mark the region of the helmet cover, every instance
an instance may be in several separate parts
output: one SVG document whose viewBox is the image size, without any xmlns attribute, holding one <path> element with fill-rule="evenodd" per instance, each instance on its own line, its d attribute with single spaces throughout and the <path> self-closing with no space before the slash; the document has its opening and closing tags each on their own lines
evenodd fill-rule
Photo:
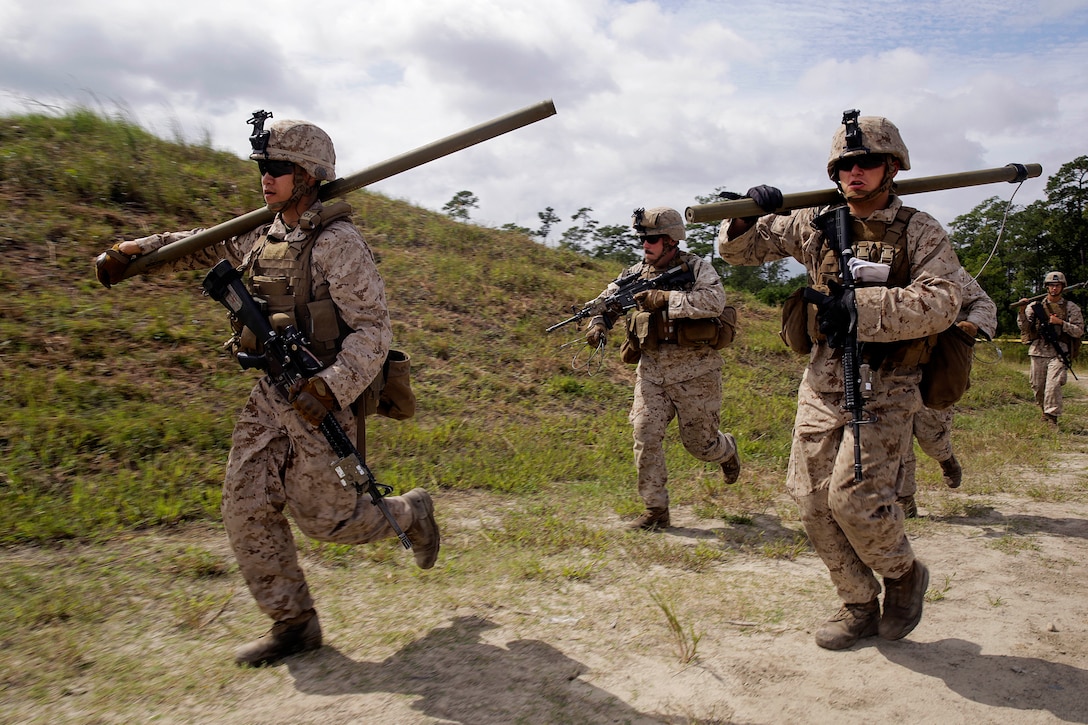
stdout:
<svg viewBox="0 0 1088 725">
<path fill-rule="evenodd" d="M 655 207 L 650 209 L 638 208 L 632 214 L 632 226 L 640 237 L 655 235 L 667 235 L 676 243 L 686 238 L 686 232 L 683 218 L 677 210 L 667 207 Z"/>
<path fill-rule="evenodd" d="M 336 178 L 335 171 L 335 153 L 334 146 L 330 138 L 322 129 L 308 122 L 297 120 L 279 120 L 270 125 L 267 146 L 263 152 L 255 151 L 249 157 L 254 160 L 280 160 L 293 162 L 320 181 L 330 181 Z"/>
</svg>

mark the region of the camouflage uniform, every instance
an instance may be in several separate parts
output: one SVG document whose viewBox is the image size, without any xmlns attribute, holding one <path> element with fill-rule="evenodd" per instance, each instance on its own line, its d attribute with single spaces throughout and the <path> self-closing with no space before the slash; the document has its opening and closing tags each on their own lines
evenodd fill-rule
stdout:
<svg viewBox="0 0 1088 725">
<path fill-rule="evenodd" d="M 923 406 L 915 416 L 913 424 L 913 434 L 923 452 L 931 458 L 939 462 L 948 461 L 953 455 L 951 436 L 953 417 L 953 406 L 942 410 L 936 410 Z M 997 306 L 973 277 L 961 268 L 956 277 L 961 286 L 963 295 L 956 323 L 968 321 L 976 325 L 981 332 L 991 338 L 997 333 Z M 907 448 L 901 472 L 901 479 L 897 488 L 899 497 L 907 497 L 915 495 L 917 489 L 916 470 L 916 457 L 912 445 Z"/>
<path fill-rule="evenodd" d="M 275 621 L 291 621 L 314 607 L 298 558 L 296 547 L 284 509 L 288 509 L 302 532 L 317 540 L 357 545 L 393 536 L 392 529 L 369 497 L 342 486 L 330 465 L 335 456 L 320 431 L 304 421 L 265 377 L 254 387 L 234 429 L 223 489 L 222 511 L 225 529 L 242 573 L 260 608 Z M 320 373 L 344 408 L 333 414 L 353 441 L 357 422 L 348 404 L 358 398 L 379 372 L 393 338 L 382 280 L 370 250 L 354 224 L 341 219 L 320 230 L 311 252 L 312 289 L 326 283 L 344 322 L 351 328 L 335 361 Z M 264 227 L 152 269 L 157 274 L 186 269 L 208 268 L 223 258 L 238 267 L 262 237 Z M 137 240 L 144 254 L 195 233 L 183 232 L 154 235 Z M 270 238 L 302 242 L 308 234 L 298 227 L 288 231 L 278 214 L 268 230 Z M 386 497 L 388 507 L 402 529 L 407 529 L 414 517 L 407 503 L 400 497 Z M 317 201 L 310 209 L 319 212 L 323 206 Z"/>
<path fill-rule="evenodd" d="M 895 505 L 898 470 L 911 438 L 913 417 L 921 407 L 919 368 L 885 364 L 874 370 L 872 395 L 864 407 L 877 421 L 861 426 L 863 481 L 858 485 L 853 481 L 854 455 L 850 413 L 844 410 L 844 383 L 840 353 L 823 342 L 815 343 L 801 381 L 787 479 L 788 490 L 798 504 L 808 537 L 825 564 L 844 604 L 861 604 L 874 601 L 882 589 L 873 572 L 891 580 L 906 576 L 914 564 L 914 555 L 904 531 L 902 510 Z M 905 247 L 909 260 L 910 285 L 899 288 L 873 286 L 856 289 L 857 335 L 860 342 L 894 342 L 932 335 L 950 326 L 960 305 L 960 286 L 954 281 L 960 265 L 939 222 L 923 212 L 914 213 L 905 231 Z M 804 264 L 812 281 L 818 279 L 824 250 L 822 235 L 811 225 L 819 210 L 803 209 L 786 216 L 764 215 L 743 234 L 729 241 L 724 223 L 719 235 L 718 251 L 729 264 L 756 265 L 790 256 Z M 891 225 L 903 203 L 893 195 L 888 205 L 861 221 Z"/>
<path fill-rule="evenodd" d="M 643 346 L 637 369 L 633 403 L 629 415 L 633 428 L 634 456 L 638 479 L 638 491 L 648 510 L 668 509 L 667 473 L 663 443 L 668 424 L 676 417 L 682 442 L 686 450 L 699 460 L 720 463 L 731 460 L 738 452 L 733 436 L 718 429 L 720 419 L 722 358 L 716 350 L 706 347 L 682 347 L 672 342 L 662 342 L 658 345 Z M 726 296 L 720 277 L 712 265 L 695 255 L 679 253 L 674 264 L 685 262 L 691 266 L 696 278 L 690 289 L 671 292 L 667 312 L 669 320 L 719 317 L 726 304 Z M 664 271 L 642 262 L 627 269 L 622 276 L 636 274 L 644 278 L 655 278 Z M 612 282 L 596 300 L 606 298 L 619 288 Z"/>
<path fill-rule="evenodd" d="M 1040 335 L 1031 341 L 1029 348 L 1030 370 L 1030 382 L 1036 401 L 1046 416 L 1056 419 L 1063 411 L 1062 387 L 1067 382 L 1067 371 L 1061 359 L 1051 345 Z M 1063 298 L 1058 304 L 1051 304 L 1045 299 L 1040 302 L 1048 313 L 1065 317 L 1060 334 L 1072 338 L 1081 338 L 1084 333 L 1084 320 L 1080 307 L 1072 302 Z M 1033 329 L 1037 320 L 1033 303 L 1021 310 L 1018 323 L 1022 331 Z M 1068 356 L 1069 343 L 1058 338 Z"/>
</svg>

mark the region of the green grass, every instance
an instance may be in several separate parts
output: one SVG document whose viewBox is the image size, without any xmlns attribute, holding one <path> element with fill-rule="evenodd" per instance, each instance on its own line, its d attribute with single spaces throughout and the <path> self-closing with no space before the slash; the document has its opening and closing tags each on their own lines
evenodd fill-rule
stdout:
<svg viewBox="0 0 1088 725">
<path fill-rule="evenodd" d="M 100 540 L 137 529 L 217 518 L 218 490 L 234 417 L 254 380 L 220 350 L 229 330 L 219 307 L 198 293 L 201 272 L 124 283 L 107 292 L 93 281 L 90 260 L 114 241 L 157 231 L 211 225 L 257 206 L 256 179 L 249 162 L 205 148 L 160 141 L 123 119 L 106 119 L 80 109 L 65 116 L 11 117 L 1 131 L 2 209 L 10 227 L 0 268 L 0 400 L 6 412 L 0 425 L 0 543 Z M 397 346 L 411 353 L 419 413 L 411 422 L 371 421 L 371 462 L 380 479 L 403 491 L 415 486 L 533 496 L 571 493 L 622 516 L 637 512 L 627 421 L 633 370 L 618 361 L 614 339 L 603 371 L 593 376 L 570 370 L 571 351 L 558 348 L 574 334 L 545 336 L 542 329 L 597 292 L 618 270 L 571 253 L 549 249 L 517 234 L 463 224 L 363 190 L 350 196 L 386 280 Z M 688 504 L 726 495 L 719 516 L 749 516 L 777 506 L 785 520 L 793 514 L 780 499 L 802 359 L 786 350 L 777 336 L 777 311 L 734 292 L 741 315 L 740 337 L 724 354 L 722 427 L 737 436 L 745 468 L 741 483 L 723 492 L 714 469 L 690 458 L 671 434 L 666 448 L 674 501 Z M 979 492 L 998 493 L 1014 484 L 998 473 L 1012 461 L 1039 462 L 1064 443 L 1039 431 L 1013 343 L 1001 363 L 976 366 L 975 382 L 957 417 L 957 438 L 973 441 L 962 455 Z M 924 486 L 939 481 L 939 471 L 922 457 L 919 476 Z M 760 544 L 787 557 L 793 545 L 788 539 Z M 1040 487 L 1030 495 L 1052 500 L 1058 493 Z"/>
</svg>

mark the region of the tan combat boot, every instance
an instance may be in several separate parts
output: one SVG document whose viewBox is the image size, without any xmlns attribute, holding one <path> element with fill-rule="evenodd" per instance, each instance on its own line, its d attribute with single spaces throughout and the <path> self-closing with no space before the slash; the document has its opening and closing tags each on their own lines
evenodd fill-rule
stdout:
<svg viewBox="0 0 1088 725">
<path fill-rule="evenodd" d="M 731 458 L 721 463 L 721 467 L 723 474 L 725 484 L 730 485 L 734 483 L 738 480 L 740 474 L 741 468 L 738 449 Z"/>
<path fill-rule="evenodd" d="M 318 616 L 314 610 L 310 610 L 291 620 L 276 622 L 268 633 L 260 638 L 238 649 L 235 654 L 235 663 L 240 666 L 259 667 L 274 662 L 287 656 L 305 651 L 317 649 L 322 646 L 322 635 Z"/>
<path fill-rule="evenodd" d="M 897 498 L 897 504 L 900 506 L 904 513 L 905 518 L 917 518 L 918 514 L 918 510 L 917 503 L 914 496 L 903 496 Z"/>
<path fill-rule="evenodd" d="M 958 488 L 962 482 L 962 468 L 954 454 L 948 459 L 939 463 L 942 470 L 944 483 L 950 488 Z"/>
<path fill-rule="evenodd" d="M 862 638 L 871 637 L 877 635 L 880 619 L 880 608 L 878 600 L 875 599 L 867 603 L 856 604 L 844 603 L 841 609 L 815 632 L 815 640 L 817 645 L 825 649 L 838 650 L 849 648 Z"/>
<path fill-rule="evenodd" d="M 929 572 L 927 567 L 915 559 L 909 573 L 897 579 L 884 578 L 885 594 L 883 612 L 879 626 L 879 634 L 883 639 L 898 640 L 910 633 L 918 624 L 922 616 L 925 595 L 929 581 Z"/>
<path fill-rule="evenodd" d="M 1050 429 L 1054 430 L 1058 430 L 1058 416 L 1051 414 L 1043 414 L 1042 420 Z"/>
<path fill-rule="evenodd" d="M 413 521 L 404 533 L 411 539 L 416 565 L 422 569 L 432 568 L 436 562 L 440 547 L 440 532 L 434 516 L 433 502 L 427 491 L 421 488 L 415 488 L 402 496 L 409 504 L 413 514 Z"/>
<path fill-rule="evenodd" d="M 668 508 L 650 508 L 626 527 L 630 530 L 640 530 L 655 531 L 669 527 L 670 523 Z"/>
</svg>

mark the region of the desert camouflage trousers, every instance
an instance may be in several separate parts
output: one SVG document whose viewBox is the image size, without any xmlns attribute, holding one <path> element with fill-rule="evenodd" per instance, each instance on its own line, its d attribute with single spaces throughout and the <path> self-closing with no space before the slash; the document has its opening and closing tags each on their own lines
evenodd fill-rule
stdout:
<svg viewBox="0 0 1088 725">
<path fill-rule="evenodd" d="M 907 574 L 915 557 L 904 530 L 904 512 L 895 504 L 897 477 L 905 449 L 911 444 L 912 419 L 922 404 L 917 386 L 918 374 L 888 377 L 877 382 L 873 397 L 866 402 L 866 410 L 877 421 L 860 426 L 862 481 L 854 482 L 854 436 L 849 413 L 843 410 L 843 393 L 818 393 L 809 384 L 807 371 L 801 382 L 787 477 L 787 489 L 799 506 L 803 525 L 813 546 L 829 570 L 830 576 L 843 603 L 866 603 L 877 597 L 882 588 L 873 573 L 894 579 Z"/>
<path fill-rule="evenodd" d="M 939 462 L 948 460 L 953 454 L 951 439 L 953 416 L 953 407 L 942 410 L 934 410 L 923 406 L 914 417 L 913 426 L 913 435 L 922 451 L 929 457 Z M 901 497 L 915 495 L 917 491 L 916 466 L 917 463 L 913 445 L 907 445 L 900 471 L 900 478 L 897 487 L 897 495 Z"/>
<path fill-rule="evenodd" d="M 1030 383 L 1037 403 L 1045 414 L 1057 416 L 1062 415 L 1063 405 L 1062 387 L 1067 383 L 1067 371 L 1059 357 L 1030 356 Z"/>
<path fill-rule="evenodd" d="M 698 460 L 720 463 L 732 457 L 737 450 L 733 436 L 718 430 L 721 401 L 721 368 L 679 383 L 657 384 L 639 376 L 636 380 L 633 402 L 629 417 L 633 427 L 634 457 L 638 479 L 638 492 L 648 509 L 667 508 L 669 503 L 667 484 L 668 477 L 663 443 L 667 427 L 674 417 L 678 419 L 680 438 L 686 450 Z"/>
<path fill-rule="evenodd" d="M 261 610 L 275 621 L 289 620 L 314 607 L 299 561 L 295 541 L 285 512 L 286 508 L 302 532 L 316 540 L 346 544 L 362 544 L 394 536 L 392 528 L 366 494 L 357 494 L 352 487 L 344 488 L 330 465 L 336 459 L 324 436 L 300 418 L 265 377 L 255 387 L 236 424 L 223 487 L 222 510 L 224 526 L 244 580 Z M 384 499 L 401 529 L 407 529 L 414 517 L 409 506 L 400 496 Z M 356 420 L 350 411 L 338 411 L 335 417 L 354 442 Z"/>
</svg>

